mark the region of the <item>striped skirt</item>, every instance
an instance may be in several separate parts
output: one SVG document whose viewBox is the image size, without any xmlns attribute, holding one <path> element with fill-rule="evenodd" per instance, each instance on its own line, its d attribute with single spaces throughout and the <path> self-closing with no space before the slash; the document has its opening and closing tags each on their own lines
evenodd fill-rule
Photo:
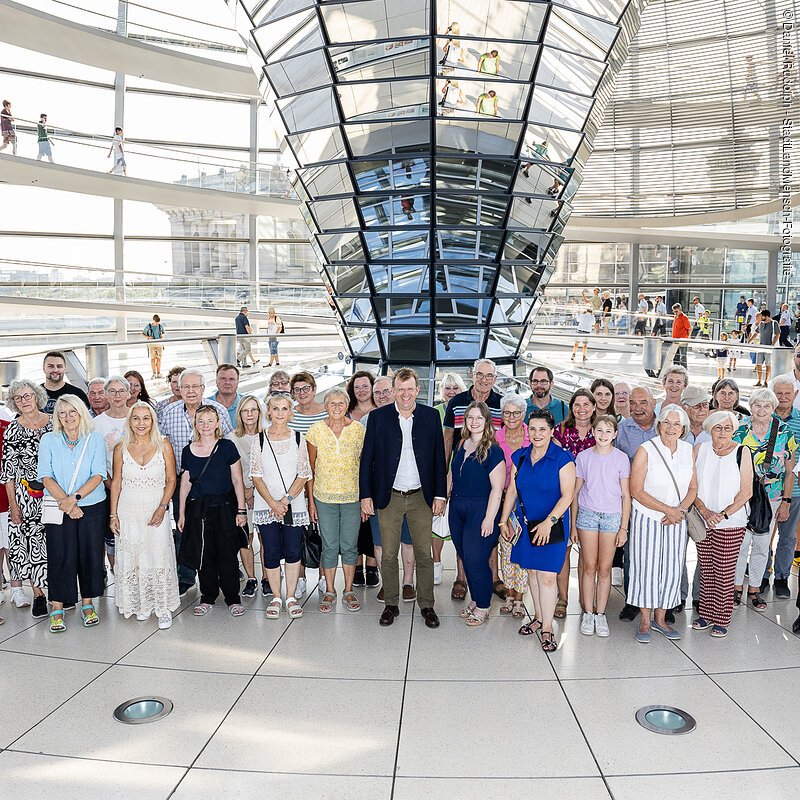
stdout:
<svg viewBox="0 0 800 800">
<path fill-rule="evenodd" d="M 681 602 L 680 587 L 688 540 L 686 522 L 673 525 L 664 525 L 659 521 L 645 515 L 633 507 L 630 528 L 629 551 L 629 582 L 627 603 L 642 608 L 673 608 Z"/>
</svg>

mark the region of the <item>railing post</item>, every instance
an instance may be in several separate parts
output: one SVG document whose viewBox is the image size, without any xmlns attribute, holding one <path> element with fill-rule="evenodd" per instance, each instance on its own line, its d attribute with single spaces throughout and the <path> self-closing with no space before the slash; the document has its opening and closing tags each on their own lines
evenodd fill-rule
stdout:
<svg viewBox="0 0 800 800">
<path fill-rule="evenodd" d="M 794 348 L 776 346 L 772 348 L 771 360 L 773 377 L 788 373 L 792 373 L 794 365 Z"/>
<path fill-rule="evenodd" d="M 109 376 L 109 352 L 107 344 L 88 344 L 85 346 L 86 364 L 86 375 L 87 379 Z"/>
<path fill-rule="evenodd" d="M 655 377 L 660 373 L 662 366 L 662 352 L 663 342 L 660 337 L 646 336 L 642 340 L 643 347 L 642 356 L 642 363 L 644 371 L 651 377 Z"/>
<path fill-rule="evenodd" d="M 236 365 L 237 341 L 237 336 L 234 334 L 220 334 L 218 338 L 218 364 L 228 363 Z"/>
<path fill-rule="evenodd" d="M 11 382 L 19 377 L 20 369 L 20 362 L 15 360 L 0 360 L 0 385 L 5 386 L 9 386 Z"/>
</svg>

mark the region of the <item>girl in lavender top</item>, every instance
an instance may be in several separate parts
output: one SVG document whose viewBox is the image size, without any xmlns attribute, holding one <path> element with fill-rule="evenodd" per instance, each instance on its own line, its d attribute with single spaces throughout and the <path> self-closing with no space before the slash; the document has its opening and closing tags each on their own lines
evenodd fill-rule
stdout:
<svg viewBox="0 0 800 800">
<path fill-rule="evenodd" d="M 593 422 L 594 446 L 579 453 L 576 458 L 576 484 L 571 517 L 573 521 L 570 541 L 580 544 L 581 568 L 579 572 L 583 610 L 580 629 L 583 635 L 609 636 L 609 629 L 605 613 L 611 586 L 611 568 L 616 549 L 626 542 L 631 506 L 629 485 L 630 462 L 626 455 L 613 445 L 618 429 L 617 417 L 610 415 L 601 415 Z"/>
</svg>

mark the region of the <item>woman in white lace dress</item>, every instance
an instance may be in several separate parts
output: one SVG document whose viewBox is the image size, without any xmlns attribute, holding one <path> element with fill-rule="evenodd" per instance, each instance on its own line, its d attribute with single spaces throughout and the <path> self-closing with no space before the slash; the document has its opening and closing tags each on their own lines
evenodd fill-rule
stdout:
<svg viewBox="0 0 800 800">
<path fill-rule="evenodd" d="M 116 604 L 126 619 L 135 614 L 138 620 L 145 621 L 154 612 L 161 630 L 172 625 L 172 613 L 180 604 L 174 547 L 168 506 L 176 486 L 176 468 L 173 450 L 167 439 L 160 434 L 152 407 L 141 400 L 131 407 L 125 426 L 122 440 L 115 446 L 111 495 L 111 528 L 118 537 L 116 551 Z"/>
</svg>

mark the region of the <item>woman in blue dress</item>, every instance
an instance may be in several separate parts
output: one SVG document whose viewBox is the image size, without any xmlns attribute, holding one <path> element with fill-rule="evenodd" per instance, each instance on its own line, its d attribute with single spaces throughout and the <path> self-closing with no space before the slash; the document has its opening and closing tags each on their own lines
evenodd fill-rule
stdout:
<svg viewBox="0 0 800 800">
<path fill-rule="evenodd" d="M 497 522 L 506 475 L 505 458 L 502 450 L 495 440 L 490 411 L 485 402 L 473 401 L 466 409 L 460 440 L 451 463 L 451 486 L 448 518 L 451 537 L 465 570 L 471 601 L 460 615 L 471 628 L 481 625 L 487 619 L 493 591 L 492 573 L 489 559 L 498 542 L 499 534 Z"/>
<path fill-rule="evenodd" d="M 515 536 L 508 519 L 513 510 L 522 527 L 522 531 L 512 550 L 511 561 L 528 570 L 530 589 L 534 605 L 535 617 L 530 623 L 522 626 L 518 632 L 523 636 L 541 630 L 541 648 L 547 652 L 555 651 L 558 645 L 553 636 L 553 620 L 558 593 L 556 579 L 564 563 L 570 532 L 569 508 L 573 498 L 576 476 L 575 464 L 572 455 L 553 441 L 555 422 L 549 411 L 535 410 L 528 421 L 531 446 L 517 451 L 512 457 L 512 475 L 501 514 L 500 531 L 509 542 Z M 560 542 L 548 544 L 552 527 L 563 518 L 564 539 Z M 529 536 L 526 520 L 542 520 Z"/>
</svg>

